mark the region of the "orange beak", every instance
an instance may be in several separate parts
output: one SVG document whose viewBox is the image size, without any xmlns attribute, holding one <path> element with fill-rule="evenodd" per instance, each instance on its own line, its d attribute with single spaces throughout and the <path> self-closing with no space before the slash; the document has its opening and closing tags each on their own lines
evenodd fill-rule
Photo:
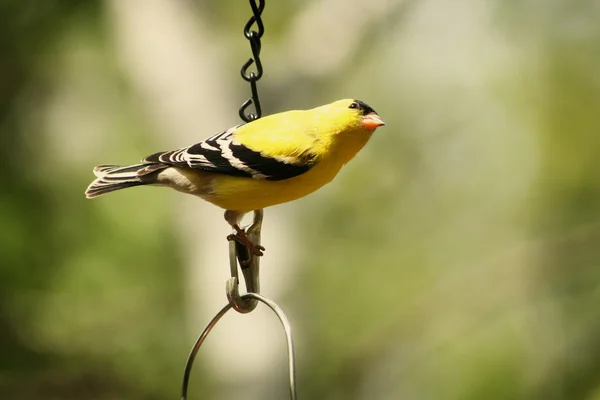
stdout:
<svg viewBox="0 0 600 400">
<path fill-rule="evenodd" d="M 372 113 L 362 117 L 361 121 L 361 125 L 368 130 L 372 131 L 376 129 L 377 127 L 385 125 L 384 121 L 376 114 Z"/>
</svg>

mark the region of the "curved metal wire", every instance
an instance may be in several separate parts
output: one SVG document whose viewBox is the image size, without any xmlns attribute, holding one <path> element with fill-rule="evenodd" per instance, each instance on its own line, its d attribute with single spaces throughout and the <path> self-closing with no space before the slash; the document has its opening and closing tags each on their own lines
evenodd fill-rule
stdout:
<svg viewBox="0 0 600 400">
<path fill-rule="evenodd" d="M 273 301 L 263 296 L 256 293 L 249 293 L 241 297 L 244 301 L 253 300 L 261 302 L 268 306 L 277 316 L 281 323 L 285 333 L 288 353 L 289 370 L 290 400 L 297 400 L 295 370 L 295 353 L 291 326 L 287 318 L 281 308 Z M 204 329 L 196 341 L 188 357 L 185 368 L 182 386 L 182 400 L 187 400 L 187 396 L 190 376 L 194 361 L 200 348 L 208 335 L 221 318 L 233 307 L 231 303 L 229 303 L 222 308 L 208 324 Z"/>
</svg>

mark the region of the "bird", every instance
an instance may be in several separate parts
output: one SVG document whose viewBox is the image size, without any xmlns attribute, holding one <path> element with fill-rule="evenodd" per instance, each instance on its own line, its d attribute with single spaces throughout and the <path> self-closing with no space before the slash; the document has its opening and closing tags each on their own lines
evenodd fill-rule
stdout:
<svg viewBox="0 0 600 400">
<path fill-rule="evenodd" d="M 302 198 L 332 181 L 344 165 L 350 161 L 367 143 L 376 129 L 386 124 L 373 108 L 363 101 L 351 99 L 344 99 L 308 110 L 292 110 L 266 116 L 231 128 L 190 146 L 174 150 L 154 153 L 142 159 L 141 163 L 126 166 L 112 165 L 99 165 L 93 169 L 96 179 L 90 184 L 85 192 L 86 197 L 91 199 L 117 190 L 144 185 L 169 187 L 181 192 L 197 196 L 225 210 L 224 218 L 236 233 L 227 237 L 246 246 L 253 255 L 263 256 L 264 247 L 253 243 L 240 226 L 243 216 L 252 211 Z"/>
</svg>

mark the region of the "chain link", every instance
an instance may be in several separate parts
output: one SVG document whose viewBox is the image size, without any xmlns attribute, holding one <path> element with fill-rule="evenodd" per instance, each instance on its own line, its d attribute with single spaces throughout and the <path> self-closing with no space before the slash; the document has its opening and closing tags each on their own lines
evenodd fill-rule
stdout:
<svg viewBox="0 0 600 400">
<path fill-rule="evenodd" d="M 244 102 L 238 111 L 241 119 L 246 122 L 252 121 L 261 117 L 261 108 L 258 95 L 257 82 L 263 75 L 263 70 L 260 58 L 261 44 L 261 39 L 264 33 L 264 25 L 261 16 L 265 6 L 265 0 L 255 0 L 248 0 L 252 9 L 253 15 L 244 27 L 244 34 L 250 43 L 252 53 L 252 57 L 247 60 L 243 65 L 240 72 L 243 79 L 250 83 L 251 91 L 251 97 Z M 247 111 L 248 107 L 254 103 L 255 113 Z M 255 65 L 255 71 L 248 71 L 253 64 Z M 257 31 L 251 28 L 256 24 Z"/>
</svg>

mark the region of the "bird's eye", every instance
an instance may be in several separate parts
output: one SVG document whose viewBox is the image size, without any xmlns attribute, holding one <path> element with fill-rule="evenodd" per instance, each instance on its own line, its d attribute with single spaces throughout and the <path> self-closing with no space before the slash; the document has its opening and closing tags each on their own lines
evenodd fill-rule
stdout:
<svg viewBox="0 0 600 400">
<path fill-rule="evenodd" d="M 358 108 L 358 104 L 357 103 L 353 103 L 348 107 L 351 109 L 356 109 Z"/>
</svg>

